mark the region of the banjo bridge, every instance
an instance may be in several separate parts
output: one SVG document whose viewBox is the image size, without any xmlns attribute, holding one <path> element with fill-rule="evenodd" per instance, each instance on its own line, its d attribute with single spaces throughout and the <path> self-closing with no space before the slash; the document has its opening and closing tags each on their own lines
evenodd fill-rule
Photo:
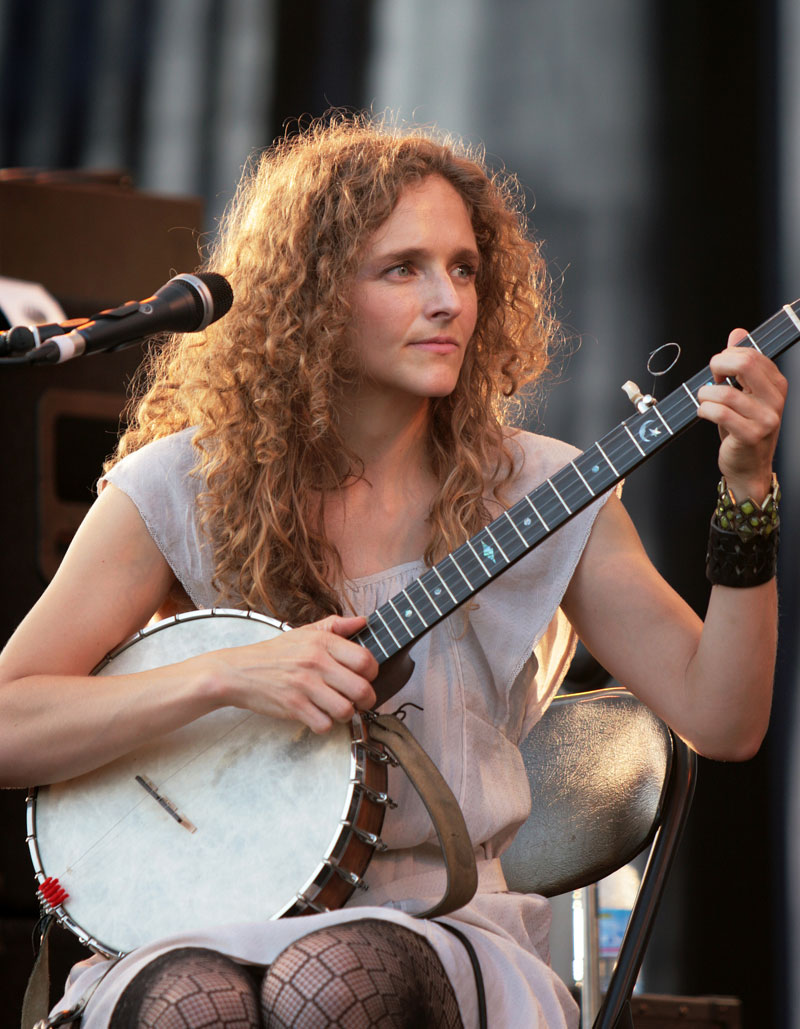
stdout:
<svg viewBox="0 0 800 1029">
<path fill-rule="evenodd" d="M 148 777 L 136 774 L 135 780 L 177 823 L 192 833 L 196 832 L 196 826 L 182 814 L 178 810 L 175 804 L 174 804 L 160 793 L 154 783 Z"/>
</svg>

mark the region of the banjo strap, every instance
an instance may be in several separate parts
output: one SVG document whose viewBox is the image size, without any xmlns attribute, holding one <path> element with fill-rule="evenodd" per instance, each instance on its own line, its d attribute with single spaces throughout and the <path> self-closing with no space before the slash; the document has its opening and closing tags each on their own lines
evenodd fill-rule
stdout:
<svg viewBox="0 0 800 1029">
<path fill-rule="evenodd" d="M 49 968 L 49 937 L 54 920 L 53 915 L 45 915 L 40 923 L 41 929 L 39 947 L 24 995 L 21 1017 L 21 1029 L 30 1029 L 46 1017 L 49 1010 L 50 973 Z"/>
<path fill-rule="evenodd" d="M 446 892 L 437 904 L 416 916 L 422 918 L 432 918 L 447 914 L 467 904 L 477 891 L 478 877 L 474 853 L 462 812 L 455 797 L 434 763 L 404 723 L 395 715 L 367 713 L 370 738 L 382 744 L 402 767 L 426 808 L 436 831 L 446 867 Z"/>
<path fill-rule="evenodd" d="M 79 1024 L 85 1007 L 102 980 L 119 959 L 111 962 L 103 974 L 72 1007 L 55 1012 L 48 1017 L 50 1006 L 50 986 L 49 953 L 50 933 L 55 922 L 54 916 L 47 914 L 40 923 L 42 928 L 38 953 L 25 992 L 21 1015 L 21 1029 L 56 1029 L 56 1027 Z"/>
</svg>

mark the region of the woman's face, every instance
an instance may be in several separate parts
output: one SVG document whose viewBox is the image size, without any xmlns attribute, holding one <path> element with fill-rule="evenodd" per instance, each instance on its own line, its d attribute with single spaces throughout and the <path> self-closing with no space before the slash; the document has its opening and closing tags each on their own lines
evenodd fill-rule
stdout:
<svg viewBox="0 0 800 1029">
<path fill-rule="evenodd" d="M 454 389 L 477 319 L 476 275 L 479 255 L 468 211 L 459 193 L 444 179 L 433 174 L 403 191 L 391 215 L 367 242 L 354 286 L 349 340 L 361 358 L 364 375 L 363 388 L 393 398 L 402 394 L 425 398 L 448 395 Z"/>
</svg>

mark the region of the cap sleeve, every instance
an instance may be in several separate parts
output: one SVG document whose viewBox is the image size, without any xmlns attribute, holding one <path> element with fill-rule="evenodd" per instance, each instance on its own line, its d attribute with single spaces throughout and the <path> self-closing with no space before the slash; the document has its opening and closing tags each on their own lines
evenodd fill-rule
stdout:
<svg viewBox="0 0 800 1029">
<path fill-rule="evenodd" d="M 194 471 L 198 455 L 191 442 L 195 429 L 190 429 L 152 442 L 122 459 L 99 480 L 98 493 L 110 482 L 125 493 L 135 504 L 149 533 L 193 603 L 200 608 L 214 606 L 216 593 L 211 584 L 213 569 L 211 550 L 197 523 L 197 499 L 203 485 L 202 478 Z"/>
</svg>

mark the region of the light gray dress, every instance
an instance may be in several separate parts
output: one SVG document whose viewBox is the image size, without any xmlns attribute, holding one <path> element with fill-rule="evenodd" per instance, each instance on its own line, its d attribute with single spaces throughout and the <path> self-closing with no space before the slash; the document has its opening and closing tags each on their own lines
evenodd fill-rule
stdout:
<svg viewBox="0 0 800 1029">
<path fill-rule="evenodd" d="M 429 632 L 414 646 L 415 674 L 387 707 L 414 700 L 425 711 L 408 710 L 407 724 L 445 776 L 462 807 L 479 866 L 479 890 L 472 903 L 447 918 L 470 937 L 482 966 L 491 1026 L 576 1027 L 579 1015 L 569 992 L 549 967 L 549 904 L 543 897 L 507 893 L 499 857 L 531 809 L 527 780 L 517 745 L 539 718 L 557 690 L 572 657 L 577 638 L 559 606 L 602 502 L 602 497 L 479 594 L 474 609 L 457 611 Z M 434 831 L 419 799 L 399 769 L 391 769 L 389 790 L 399 807 L 387 813 L 382 836 L 390 849 L 374 857 L 365 875 L 370 891 L 353 898 L 343 910 L 326 914 L 232 926 L 172 937 L 131 952 L 108 973 L 94 994 L 84 1018 L 84 1029 L 106 1026 L 119 993 L 144 964 L 168 948 L 191 945 L 212 947 L 246 963 L 268 964 L 293 940 L 320 926 L 363 917 L 389 919 L 425 936 L 436 950 L 455 988 L 465 1028 L 477 1026 L 476 992 L 472 970 L 462 943 L 434 922 L 417 920 L 412 916 L 444 893 L 444 872 Z M 197 608 L 212 607 L 216 602 L 209 553 L 194 521 L 195 498 L 202 485 L 191 473 L 195 458 L 189 430 L 149 445 L 118 463 L 106 478 L 133 500 L 153 538 Z M 577 452 L 572 447 L 546 437 L 515 432 L 515 478 L 508 497 L 518 499 L 571 460 Z M 356 613 L 369 614 L 424 571 L 422 562 L 412 562 L 348 583 L 345 596 Z M 62 1004 L 73 1003 L 105 971 L 109 962 L 98 956 L 73 968 Z"/>
</svg>

